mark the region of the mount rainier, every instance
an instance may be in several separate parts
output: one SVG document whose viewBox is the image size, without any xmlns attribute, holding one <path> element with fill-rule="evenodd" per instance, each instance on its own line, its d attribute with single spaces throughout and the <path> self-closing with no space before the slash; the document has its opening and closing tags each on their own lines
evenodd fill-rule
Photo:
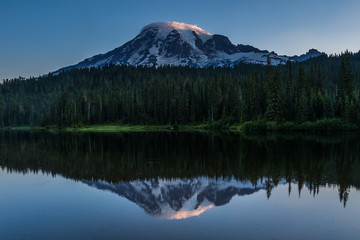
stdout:
<svg viewBox="0 0 360 240">
<path fill-rule="evenodd" d="M 233 66 L 241 62 L 245 63 L 266 64 L 270 60 L 272 65 L 284 64 L 289 60 L 294 62 L 307 60 L 325 54 L 311 48 L 307 53 L 300 56 L 293 56 L 277 55 L 276 53 L 265 50 L 260 50 L 252 46 L 239 44 L 235 46 L 226 36 L 209 33 L 197 26 L 176 22 L 161 22 L 159 23 L 153 23 L 144 27 L 138 35 L 133 39 L 120 47 L 106 53 L 94 56 L 74 65 L 60 69 L 57 72 L 74 68 L 81 68 L 100 67 L 108 64 L 127 65 L 139 66 L 137 65 L 158 66 L 164 65 L 201 67 L 216 66 Z"/>
<path fill-rule="evenodd" d="M 259 180 L 255 185 L 249 181 L 239 181 L 232 178 L 220 179 L 197 177 L 199 178 L 163 180 L 159 179 L 146 180 L 137 180 L 128 182 L 110 183 L 103 181 L 81 181 L 84 183 L 95 188 L 112 192 L 129 200 L 135 203 L 145 210 L 149 214 L 156 217 L 171 219 L 182 219 L 197 216 L 210 209 L 217 206 L 222 206 L 228 203 L 235 196 L 244 196 L 253 194 L 261 190 L 266 189 L 266 184 Z"/>
</svg>

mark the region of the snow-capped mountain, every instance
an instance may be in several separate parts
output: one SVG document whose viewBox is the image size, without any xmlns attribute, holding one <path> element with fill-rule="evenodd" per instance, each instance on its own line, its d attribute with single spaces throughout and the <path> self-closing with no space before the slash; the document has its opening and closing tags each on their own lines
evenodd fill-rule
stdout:
<svg viewBox="0 0 360 240">
<path fill-rule="evenodd" d="M 310 49 L 308 52 L 299 56 L 294 56 L 289 59 L 295 62 L 300 62 L 308 60 L 308 59 L 317 57 L 326 54 L 324 53 L 320 53 L 318 50 L 314 49 Z"/>
<path fill-rule="evenodd" d="M 196 67 L 219 66 L 233 66 L 240 62 L 262 64 L 267 64 L 269 58 L 271 60 L 271 64 L 276 65 L 285 63 L 289 60 L 294 61 L 304 61 L 310 58 L 319 56 L 324 54 L 312 48 L 309 52 L 300 56 L 280 56 L 273 52 L 258 49 L 248 45 L 234 45 L 226 36 L 209 33 L 197 26 L 176 22 L 162 22 L 150 24 L 144 27 L 136 37 L 122 46 L 106 53 L 94 56 L 83 61 L 75 65 L 63 68 L 56 72 L 73 68 L 79 68 L 100 67 L 107 64 L 130 65 L 145 65 L 149 66 L 172 65 L 176 66 L 183 65 Z"/>
<path fill-rule="evenodd" d="M 124 197 L 140 206 L 148 213 L 154 216 L 170 219 L 183 219 L 199 215 L 215 206 L 220 206 L 228 203 L 236 195 L 241 196 L 253 194 L 261 189 L 266 189 L 265 184 L 260 181 L 255 185 L 248 181 L 238 181 L 232 178 L 222 180 L 210 178 L 200 177 L 201 178 L 166 180 L 160 180 L 121 182 L 116 184 L 112 184 L 104 181 L 84 181 L 82 182 L 98 189 L 110 191 Z"/>
</svg>

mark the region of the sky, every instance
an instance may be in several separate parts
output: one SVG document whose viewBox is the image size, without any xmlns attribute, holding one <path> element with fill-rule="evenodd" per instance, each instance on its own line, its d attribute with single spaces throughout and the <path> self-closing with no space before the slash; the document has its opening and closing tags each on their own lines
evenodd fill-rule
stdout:
<svg viewBox="0 0 360 240">
<path fill-rule="evenodd" d="M 346 50 L 356 52 L 360 51 L 360 0 L 354 0 L 203 0 L 180 0 L 176 1 L 168 0 L 133 0 L 129 1 L 121 0 L 31 0 L 13 0 L 0 2 L 0 80 L 21 76 L 26 77 L 42 75 L 56 70 L 62 67 L 75 64 L 91 56 L 109 51 L 122 45 L 136 36 L 144 26 L 154 22 L 174 21 L 197 25 L 209 33 L 226 35 L 234 44 L 247 44 L 281 54 L 292 55 L 300 55 L 313 48 L 329 54 L 342 52 Z"/>
</svg>

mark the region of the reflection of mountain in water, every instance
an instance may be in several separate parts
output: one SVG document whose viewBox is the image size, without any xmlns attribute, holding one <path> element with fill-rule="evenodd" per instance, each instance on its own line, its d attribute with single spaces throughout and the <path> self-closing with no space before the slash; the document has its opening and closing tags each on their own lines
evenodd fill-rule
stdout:
<svg viewBox="0 0 360 240">
<path fill-rule="evenodd" d="M 264 184 L 260 182 L 255 185 L 248 181 L 237 181 L 233 179 L 226 179 L 218 180 L 210 178 L 193 178 L 189 179 L 161 180 L 139 181 L 121 182 L 116 184 L 112 184 L 102 181 L 82 181 L 93 187 L 104 190 L 108 190 L 126 198 L 140 206 L 147 212 L 152 215 L 172 219 L 182 219 L 199 215 L 212 207 L 217 206 L 226 205 L 236 195 L 240 196 L 253 194 L 259 190 L 266 188 Z"/>
<path fill-rule="evenodd" d="M 243 135 L 213 133 L 209 134 L 172 132 L 99 134 L 52 134 L 40 132 L 23 132 L 5 131 L 0 138 L 0 167 L 15 171 L 26 173 L 30 171 L 41 172 L 54 175 L 59 174 L 67 178 L 78 180 L 102 180 L 113 183 L 126 182 L 134 183 L 140 180 L 153 179 L 191 179 L 204 176 L 210 179 L 231 177 L 256 183 L 260 179 L 264 179 L 267 198 L 271 196 L 272 189 L 285 179 L 290 191 L 297 191 L 300 196 L 302 188 L 308 188 L 314 195 L 319 193 L 319 188 L 331 185 L 338 187 L 340 200 L 345 205 L 349 198 L 349 191 L 352 186 L 360 190 L 360 135 L 353 133 L 347 134 L 319 136 L 302 134 L 277 134 Z M 216 205 L 221 205 L 221 199 L 232 195 L 226 194 L 210 198 L 209 194 L 200 201 L 202 207 L 207 200 Z M 225 193 L 242 194 L 237 185 L 232 185 L 233 189 L 229 188 Z M 195 190 L 189 191 L 195 198 L 205 196 L 205 192 L 199 195 Z M 208 186 L 219 187 L 219 183 L 214 180 L 206 180 L 213 183 Z M 153 183 L 144 181 L 147 185 L 154 188 L 153 184 L 161 184 L 161 181 Z M 291 188 L 291 182 L 297 183 L 298 187 Z M 178 210 L 171 201 L 170 209 Z M 162 204 L 156 203 L 154 212 Z M 196 186 L 194 180 L 187 180 L 194 183 L 189 186 Z M 178 201 L 182 208 L 185 202 Z M 115 185 L 109 189 L 117 190 Z M 182 189 L 186 186 L 186 180 L 183 184 Z M 257 185 L 259 189 L 265 186 Z M 226 180 L 221 182 L 230 182 Z"/>
</svg>

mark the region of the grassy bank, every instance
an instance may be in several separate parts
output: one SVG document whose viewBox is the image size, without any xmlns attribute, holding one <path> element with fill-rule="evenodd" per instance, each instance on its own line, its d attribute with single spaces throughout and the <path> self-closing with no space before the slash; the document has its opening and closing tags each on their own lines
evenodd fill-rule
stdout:
<svg viewBox="0 0 360 240">
<path fill-rule="evenodd" d="M 64 129 L 64 131 L 71 132 L 141 132 L 160 131 L 171 131 L 171 126 L 167 125 L 154 126 L 138 125 L 133 126 L 131 125 L 90 125 L 92 126 L 72 127 L 68 127 Z"/>
<path fill-rule="evenodd" d="M 57 126 L 22 126 L 8 127 L 2 128 L 2 130 L 23 131 L 54 131 L 59 132 L 57 131 L 66 132 L 154 132 L 187 131 L 211 131 L 212 129 L 210 124 L 190 125 L 183 125 L 175 127 L 171 125 L 125 125 L 107 124 L 105 125 L 87 125 L 79 126 L 67 127 L 59 129 Z"/>
<path fill-rule="evenodd" d="M 117 125 L 113 124 L 99 125 L 88 125 L 73 127 L 68 127 L 60 129 L 60 131 L 67 132 L 168 132 L 172 131 L 193 132 L 226 131 L 235 132 L 251 133 L 254 132 L 335 132 L 358 131 L 360 130 L 358 125 L 343 122 L 339 119 L 325 119 L 314 122 L 297 123 L 293 122 L 283 122 L 283 123 L 260 121 L 251 121 L 240 124 L 227 124 L 220 121 L 209 123 L 190 125 L 181 125 L 177 126 L 167 125 Z M 18 126 L 16 127 L 11 127 L 3 128 L 3 130 L 26 131 L 59 131 L 58 126 Z"/>
<path fill-rule="evenodd" d="M 315 122 L 306 122 L 302 123 L 288 122 L 279 123 L 273 122 L 259 121 L 247 122 L 239 126 L 230 126 L 231 131 L 232 130 L 250 133 L 253 132 L 339 132 L 358 131 L 360 130 L 358 125 L 354 124 L 346 123 L 338 119 L 322 119 L 324 120 L 319 120 Z"/>
</svg>

